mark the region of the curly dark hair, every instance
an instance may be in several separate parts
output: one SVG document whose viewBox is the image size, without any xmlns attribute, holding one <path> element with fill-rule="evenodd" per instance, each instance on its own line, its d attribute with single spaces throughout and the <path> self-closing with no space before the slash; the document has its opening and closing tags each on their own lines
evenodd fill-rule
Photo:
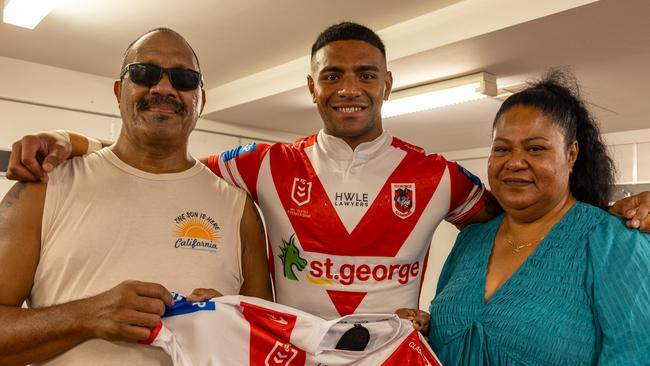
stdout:
<svg viewBox="0 0 650 366">
<path fill-rule="evenodd" d="M 615 167 L 600 134 L 597 122 L 588 110 L 580 95 L 578 83 L 574 75 L 565 69 L 557 68 L 552 68 L 538 81 L 531 84 L 525 89 L 507 98 L 498 111 L 493 122 L 493 129 L 501 115 L 514 106 L 530 106 L 538 109 L 563 130 L 567 148 L 576 140 L 578 144 L 579 150 L 569 182 L 570 191 L 576 199 L 605 209 L 608 205 L 615 180 Z"/>
<path fill-rule="evenodd" d="M 311 57 L 313 58 L 317 51 L 331 42 L 346 40 L 358 40 L 366 42 L 375 47 L 386 57 L 385 47 L 380 37 L 372 30 L 362 25 L 351 22 L 342 22 L 329 27 L 319 34 L 311 49 Z"/>
</svg>

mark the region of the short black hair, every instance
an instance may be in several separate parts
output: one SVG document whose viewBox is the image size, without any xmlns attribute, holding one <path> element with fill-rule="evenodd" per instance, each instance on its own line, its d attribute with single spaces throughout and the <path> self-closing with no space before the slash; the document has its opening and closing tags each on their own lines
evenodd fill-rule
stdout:
<svg viewBox="0 0 650 366">
<path fill-rule="evenodd" d="M 150 30 L 142 34 L 130 43 L 123 53 L 123 57 L 120 72 L 120 74 L 127 64 L 127 58 L 134 44 L 144 37 L 152 33 L 161 32 L 171 34 L 183 40 L 188 46 L 191 50 L 194 58 L 196 62 L 199 72 L 201 72 L 200 65 L 198 57 L 196 53 L 192 47 L 182 35 L 175 31 L 169 28 L 163 27 L 159 27 Z"/>
<path fill-rule="evenodd" d="M 570 192 L 578 200 L 603 208 L 607 208 L 615 180 L 615 165 L 609 154 L 601 136 L 597 122 L 587 108 L 585 102 L 580 98 L 579 86 L 575 76 L 567 70 L 560 68 L 551 68 L 542 79 L 531 84 L 525 89 L 508 97 L 501 106 L 494 119 L 493 130 L 498 119 L 507 111 L 516 106 L 529 106 L 537 109 L 562 129 L 567 147 L 577 140 L 579 151 L 569 182 Z"/>
<path fill-rule="evenodd" d="M 347 40 L 358 40 L 366 42 L 375 47 L 381 52 L 384 57 L 386 56 L 385 47 L 381 39 L 374 31 L 369 28 L 359 24 L 351 22 L 343 22 L 331 26 L 324 30 L 318 37 L 312 46 L 311 51 L 311 57 L 313 58 L 317 51 L 331 42 Z"/>
</svg>

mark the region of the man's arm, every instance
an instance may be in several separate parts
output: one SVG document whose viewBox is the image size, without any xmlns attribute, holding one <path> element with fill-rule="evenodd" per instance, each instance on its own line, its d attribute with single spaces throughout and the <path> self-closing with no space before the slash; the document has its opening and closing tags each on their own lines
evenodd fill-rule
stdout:
<svg viewBox="0 0 650 366">
<path fill-rule="evenodd" d="M 148 338 L 150 329 L 158 323 L 166 304 L 171 304 L 171 296 L 161 285 L 138 282 L 125 282 L 108 291 L 93 297 L 45 308 L 33 309 L 21 308 L 23 301 L 29 296 L 40 257 L 41 225 L 46 188 L 44 183 L 17 183 L 8 193 L 0 204 L 0 282 L 2 286 L 0 293 L 0 365 L 22 365 L 49 359 L 71 348 L 88 339 L 97 337 L 109 340 L 136 341 Z"/>
<path fill-rule="evenodd" d="M 48 173 L 65 160 L 78 156 L 82 156 L 113 144 L 112 141 L 91 138 L 73 131 L 49 131 L 26 135 L 12 144 L 12 150 L 6 175 L 10 180 L 31 181 L 39 181 L 48 182 Z M 208 157 L 203 157 L 198 160 L 207 166 Z"/>
<path fill-rule="evenodd" d="M 249 196 L 247 197 L 240 225 L 241 251 L 241 263 L 244 282 L 240 290 L 240 294 L 248 296 L 252 296 L 271 301 L 273 301 L 273 295 L 271 287 L 266 251 L 264 227 L 261 218 L 255 205 Z"/>
<path fill-rule="evenodd" d="M 486 189 L 484 195 L 484 206 L 480 210 L 461 225 L 459 228 L 460 230 L 470 224 L 486 222 L 490 220 L 500 214 L 503 210 L 502 208 L 490 191 Z"/>
<path fill-rule="evenodd" d="M 47 174 L 62 162 L 70 158 L 83 155 L 103 147 L 110 146 L 112 142 L 93 139 L 72 131 L 59 131 L 42 132 L 26 135 L 12 145 L 12 150 L 7 171 L 7 178 L 15 180 L 30 181 L 42 181 L 47 182 Z"/>
</svg>

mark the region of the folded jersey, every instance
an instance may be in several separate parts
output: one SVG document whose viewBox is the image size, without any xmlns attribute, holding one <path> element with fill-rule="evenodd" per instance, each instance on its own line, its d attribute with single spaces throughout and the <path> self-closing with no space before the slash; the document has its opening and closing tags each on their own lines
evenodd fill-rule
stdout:
<svg viewBox="0 0 650 366">
<path fill-rule="evenodd" d="M 328 321 L 296 309 L 256 298 L 241 296 L 226 296 L 199 303 L 189 303 L 182 295 L 174 294 L 175 304 L 167 310 L 158 326 L 153 330 L 149 339 L 143 342 L 163 349 L 170 355 L 175 366 L 234 365 L 297 366 L 392 365 L 440 365 L 439 361 L 420 334 L 412 328 L 411 323 L 392 314 L 354 314 Z M 366 347 L 361 351 L 336 349 L 342 338 L 349 337 L 349 331 L 356 328 L 367 330 L 367 336 L 362 337 Z"/>
</svg>

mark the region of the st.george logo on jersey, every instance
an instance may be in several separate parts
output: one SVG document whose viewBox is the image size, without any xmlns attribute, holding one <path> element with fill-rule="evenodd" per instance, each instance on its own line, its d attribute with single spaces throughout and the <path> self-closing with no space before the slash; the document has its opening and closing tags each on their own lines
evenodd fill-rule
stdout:
<svg viewBox="0 0 650 366">
<path fill-rule="evenodd" d="M 298 355 L 298 351 L 289 343 L 285 343 L 278 341 L 276 341 L 272 349 L 267 356 L 265 360 L 265 366 L 290 366 L 294 358 Z"/>
<path fill-rule="evenodd" d="M 394 213 L 399 217 L 404 219 L 412 215 L 415 210 L 416 197 L 415 194 L 415 183 L 391 183 L 392 197 L 392 208 Z"/>
<path fill-rule="evenodd" d="M 302 206 L 310 201 L 310 197 L 312 182 L 305 179 L 299 178 L 294 178 L 291 195 L 292 200 L 299 206 Z"/>
</svg>

